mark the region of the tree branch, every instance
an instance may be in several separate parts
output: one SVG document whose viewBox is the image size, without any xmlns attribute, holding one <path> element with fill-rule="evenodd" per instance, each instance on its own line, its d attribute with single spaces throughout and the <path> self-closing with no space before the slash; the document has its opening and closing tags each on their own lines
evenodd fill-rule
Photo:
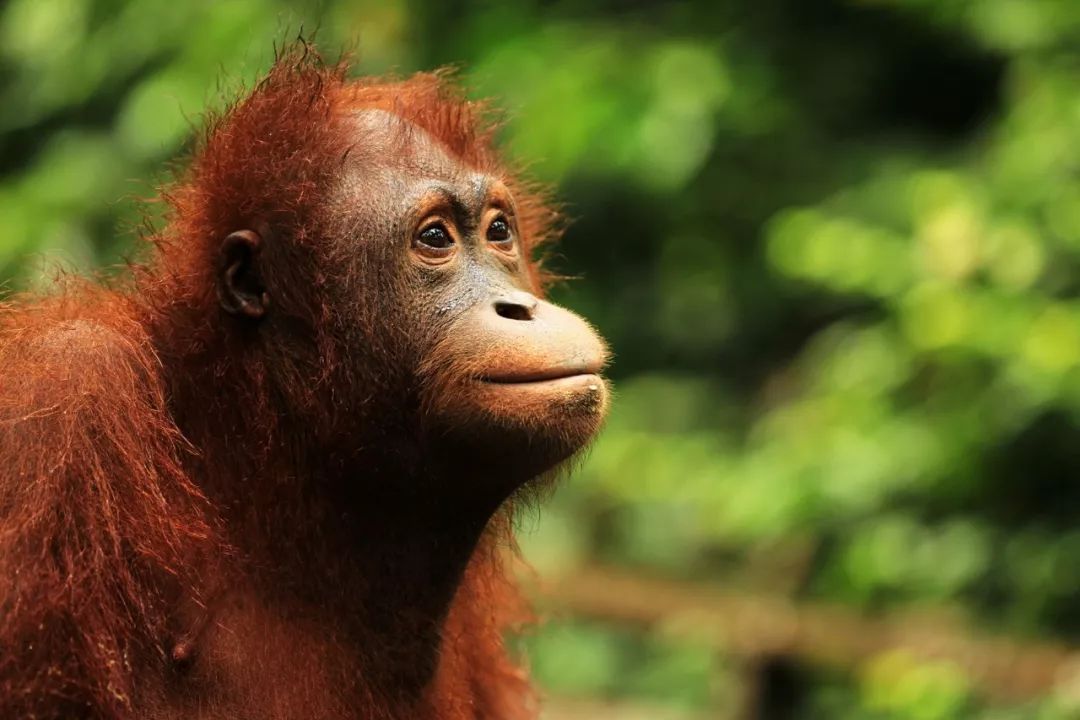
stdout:
<svg viewBox="0 0 1080 720">
<path fill-rule="evenodd" d="M 917 658 L 944 660 L 954 663 L 986 698 L 1007 701 L 1026 699 L 1080 686 L 1080 651 L 1066 645 L 1034 641 L 1025 642 L 979 633 L 958 623 L 931 617 L 931 612 L 876 617 L 837 605 L 808 602 L 793 602 L 785 598 L 723 591 L 712 587 L 652 579 L 609 568 L 591 567 L 566 575 L 538 592 L 541 607 L 594 619 L 649 626 L 661 626 L 673 636 L 714 645 L 721 650 L 743 656 L 784 655 L 821 665 L 848 668 L 887 651 L 904 651 Z"/>
</svg>

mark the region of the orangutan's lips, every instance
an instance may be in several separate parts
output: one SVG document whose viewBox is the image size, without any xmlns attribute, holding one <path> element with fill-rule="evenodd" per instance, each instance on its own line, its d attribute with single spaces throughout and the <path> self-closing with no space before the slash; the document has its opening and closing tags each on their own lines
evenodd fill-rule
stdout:
<svg viewBox="0 0 1080 720">
<path fill-rule="evenodd" d="M 575 362 L 559 366 L 504 375 L 480 377 L 481 381 L 493 384 L 527 384 L 551 382 L 576 378 L 596 378 L 601 366 L 599 362 L 595 363 Z"/>
</svg>

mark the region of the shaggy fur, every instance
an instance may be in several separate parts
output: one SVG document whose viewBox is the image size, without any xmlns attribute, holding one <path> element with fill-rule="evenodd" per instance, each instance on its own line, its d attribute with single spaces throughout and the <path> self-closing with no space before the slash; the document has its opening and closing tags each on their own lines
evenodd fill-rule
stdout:
<svg viewBox="0 0 1080 720">
<path fill-rule="evenodd" d="M 484 108 L 464 100 L 436 73 L 401 81 L 346 80 L 344 65 L 326 66 L 304 45 L 284 53 L 247 98 L 211 120 L 189 167 L 163 195 L 171 210 L 146 262 L 134 266 L 130 280 L 112 288 L 73 286 L 49 298 L 16 298 L 0 312 L 0 718 L 336 718 L 454 720 L 533 718 L 534 710 L 525 675 L 507 658 L 502 633 L 525 614 L 501 561 L 511 540 L 508 506 L 469 519 L 456 555 L 456 527 L 435 539 L 416 531 L 430 507 L 400 488 L 400 476 L 423 471 L 409 465 L 408 423 L 374 391 L 393 357 L 392 347 L 368 347 L 369 377 L 356 377 L 341 341 L 348 331 L 334 315 L 332 289 L 350 286 L 328 240 L 337 229 L 326 205 L 345 159 L 359 141 L 341 119 L 364 107 L 387 110 L 426 131 L 463 164 L 503 176 L 517 197 L 523 242 L 529 254 L 551 234 L 554 212 L 498 162 Z M 255 332 L 222 313 L 214 289 L 221 238 L 254 222 L 279 242 L 268 242 L 261 262 L 273 294 L 271 332 Z M 535 262 L 528 270 L 538 293 L 544 277 Z M 382 342 L 393 345 L 398 328 L 388 328 Z"/>
</svg>

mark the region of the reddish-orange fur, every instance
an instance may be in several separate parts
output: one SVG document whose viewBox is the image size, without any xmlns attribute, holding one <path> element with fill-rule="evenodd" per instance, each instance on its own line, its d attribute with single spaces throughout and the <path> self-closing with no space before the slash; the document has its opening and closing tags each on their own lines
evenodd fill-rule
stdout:
<svg viewBox="0 0 1080 720">
<path fill-rule="evenodd" d="M 432 650 L 424 628 L 394 615 L 386 632 L 414 632 L 401 657 L 389 657 L 378 640 L 382 616 L 346 620 L 352 599 L 371 597 L 376 573 L 400 573 L 401 587 L 421 586 L 440 569 L 421 545 L 417 563 L 380 563 L 379 555 L 412 541 L 396 516 L 356 510 L 368 528 L 385 522 L 386 543 L 359 550 L 371 572 L 354 572 L 353 539 L 335 534 L 344 489 L 328 498 L 312 491 L 313 477 L 329 483 L 356 462 L 345 440 L 356 433 L 357 412 L 327 401 L 357 382 L 344 367 L 324 291 L 334 270 L 324 240 L 333 229 L 323 204 L 353 142 L 339 118 L 355 108 L 385 108 L 429 132 L 465 165 L 499 173 L 511 185 L 522 213 L 522 240 L 530 251 L 549 234 L 553 214 L 538 197 L 498 166 L 482 108 L 459 98 L 439 75 L 420 75 L 402 82 L 346 81 L 344 66 L 325 67 L 302 46 L 285 54 L 247 98 L 211 121 L 190 168 L 164 195 L 172 210 L 148 260 L 120 287 L 73 286 L 48 299 L 18 299 L 0 312 L 0 718 L 335 718 L 457 720 L 529 718 L 534 715 L 526 677 L 507 659 L 502 633 L 521 616 L 521 605 L 502 564 L 503 548 L 512 543 L 506 506 L 486 526 L 449 604 L 432 675 L 409 678 L 414 659 Z M 266 250 L 274 313 L 287 320 L 291 335 L 271 347 L 222 316 L 213 288 L 221 238 L 258 221 L 293 241 Z M 300 573 L 314 565 L 327 579 L 311 583 Z M 538 293 L 542 277 L 534 264 L 530 271 Z"/>
</svg>

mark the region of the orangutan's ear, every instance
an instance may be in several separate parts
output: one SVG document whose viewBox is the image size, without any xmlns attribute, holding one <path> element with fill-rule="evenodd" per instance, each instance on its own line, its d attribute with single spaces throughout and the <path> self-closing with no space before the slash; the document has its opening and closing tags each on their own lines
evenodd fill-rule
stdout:
<svg viewBox="0 0 1080 720">
<path fill-rule="evenodd" d="M 217 281 L 217 292 L 221 306 L 228 313 L 253 320 L 258 320 L 264 317 L 269 307 L 270 298 L 263 283 L 258 261 L 262 246 L 262 237 L 252 230 L 239 230 L 228 235 L 222 243 Z"/>
</svg>

